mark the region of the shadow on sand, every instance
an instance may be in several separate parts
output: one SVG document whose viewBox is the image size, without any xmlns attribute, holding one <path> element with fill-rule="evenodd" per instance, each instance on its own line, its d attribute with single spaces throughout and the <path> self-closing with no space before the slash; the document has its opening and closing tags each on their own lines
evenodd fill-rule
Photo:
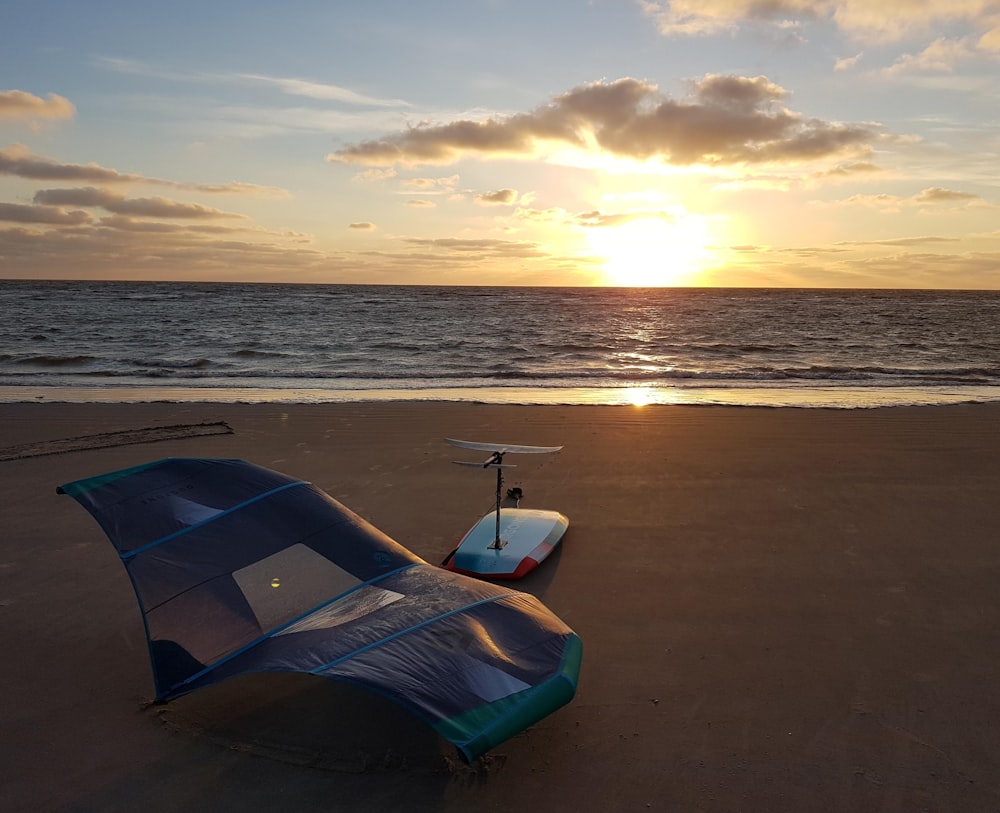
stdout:
<svg viewBox="0 0 1000 813">
<path fill-rule="evenodd" d="M 420 720 L 392 702 L 348 684 L 304 674 L 269 673 L 239 676 L 150 709 L 171 729 L 207 740 L 221 747 L 305 767 L 345 773 L 385 772 L 398 770 L 448 773 L 459 762 L 457 751 Z"/>
</svg>

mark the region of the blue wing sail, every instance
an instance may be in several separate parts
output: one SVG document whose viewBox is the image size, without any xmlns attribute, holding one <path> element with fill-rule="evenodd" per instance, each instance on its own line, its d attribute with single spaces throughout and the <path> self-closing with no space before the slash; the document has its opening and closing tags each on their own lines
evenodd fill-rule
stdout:
<svg viewBox="0 0 1000 813">
<path fill-rule="evenodd" d="M 581 657 L 580 638 L 533 596 L 433 567 L 311 484 L 241 460 L 171 458 L 66 484 L 57 490 L 73 497 L 93 515 L 117 550 L 132 581 L 146 626 L 157 698 L 167 700 L 236 675 L 264 671 L 297 671 L 355 683 L 388 697 L 424 719 L 471 760 L 570 701 L 575 692 Z"/>
</svg>

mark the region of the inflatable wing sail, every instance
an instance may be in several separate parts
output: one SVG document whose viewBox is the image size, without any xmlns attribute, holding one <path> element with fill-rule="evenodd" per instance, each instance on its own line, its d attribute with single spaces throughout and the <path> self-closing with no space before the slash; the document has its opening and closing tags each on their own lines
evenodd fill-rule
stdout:
<svg viewBox="0 0 1000 813">
<path fill-rule="evenodd" d="M 311 484 L 240 460 L 168 459 L 59 486 L 58 492 L 72 496 L 92 514 L 114 544 L 133 583 L 145 623 L 158 699 L 167 700 L 238 674 L 267 671 L 297 671 L 354 683 L 392 699 L 425 720 L 470 761 L 568 702 L 575 692 L 581 654 L 580 639 L 535 597 L 432 567 Z"/>
</svg>

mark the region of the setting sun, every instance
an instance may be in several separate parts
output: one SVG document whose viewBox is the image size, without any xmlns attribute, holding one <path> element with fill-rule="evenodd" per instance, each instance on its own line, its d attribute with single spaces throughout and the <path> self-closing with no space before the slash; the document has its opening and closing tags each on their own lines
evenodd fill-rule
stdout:
<svg viewBox="0 0 1000 813">
<path fill-rule="evenodd" d="M 709 237 L 706 218 L 683 214 L 670 217 L 666 216 L 633 220 L 620 225 L 592 229 L 588 237 L 590 248 L 594 255 L 602 259 L 606 281 L 609 285 L 651 287 L 693 284 L 707 261 Z"/>
</svg>

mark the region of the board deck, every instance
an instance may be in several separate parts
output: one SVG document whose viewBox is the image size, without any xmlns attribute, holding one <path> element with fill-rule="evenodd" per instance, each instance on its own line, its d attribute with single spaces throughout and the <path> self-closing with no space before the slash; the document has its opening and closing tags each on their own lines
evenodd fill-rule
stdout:
<svg viewBox="0 0 1000 813">
<path fill-rule="evenodd" d="M 518 579 L 530 572 L 549 556 L 561 540 L 569 525 L 568 518 L 556 511 L 534 509 L 502 508 L 500 512 L 500 536 L 505 545 L 499 549 L 494 546 L 496 535 L 496 511 L 486 514 L 467 532 L 445 565 L 447 569 L 468 575 L 497 579 Z"/>
</svg>

